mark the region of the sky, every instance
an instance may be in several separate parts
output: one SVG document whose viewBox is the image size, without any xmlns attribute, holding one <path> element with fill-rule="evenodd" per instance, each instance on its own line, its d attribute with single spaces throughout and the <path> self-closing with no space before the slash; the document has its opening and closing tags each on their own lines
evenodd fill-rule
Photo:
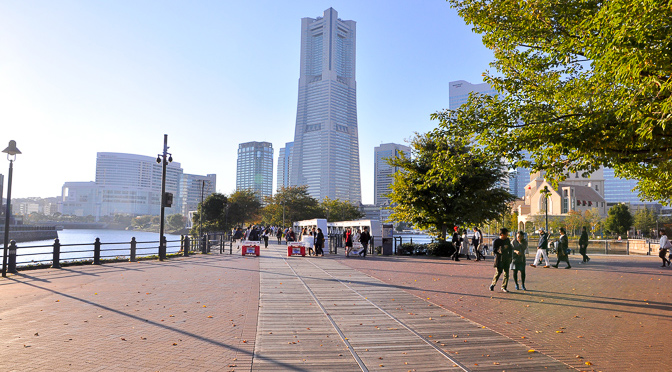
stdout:
<svg viewBox="0 0 672 372">
<path fill-rule="evenodd" d="M 95 181 L 96 152 L 118 152 L 155 156 L 163 150 L 163 135 L 168 134 L 169 151 L 187 174 L 217 174 L 217 192 L 234 192 L 238 143 L 262 140 L 273 143 L 276 170 L 279 149 L 293 140 L 298 92 L 301 17 L 319 17 L 332 6 L 343 20 L 357 21 L 356 72 L 362 203 L 373 204 L 373 176 L 374 148 L 382 143 L 405 143 L 416 133 L 431 131 L 439 123 L 429 120 L 432 113 L 448 108 L 449 81 L 463 80 L 479 84 L 493 57 L 481 40 L 444 0 L 295 0 L 284 2 L 273 0 L 166 1 L 2 0 L 0 4 L 0 149 L 14 139 L 21 152 L 14 163 L 12 198 L 60 196 L 64 182 Z M 1 156 L 0 173 L 6 175 L 10 163 Z"/>
</svg>

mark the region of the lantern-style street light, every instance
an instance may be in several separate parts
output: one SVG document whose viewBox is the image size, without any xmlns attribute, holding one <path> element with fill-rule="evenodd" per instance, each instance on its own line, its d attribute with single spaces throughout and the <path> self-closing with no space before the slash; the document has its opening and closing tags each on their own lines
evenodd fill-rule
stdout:
<svg viewBox="0 0 672 372">
<path fill-rule="evenodd" d="M 2 273 L 2 277 L 6 277 L 7 269 L 8 250 L 9 240 L 9 228 L 11 208 L 11 189 L 12 185 L 13 163 L 16 159 L 16 155 L 22 152 L 16 147 L 16 143 L 13 139 L 9 141 L 9 146 L 5 149 L 2 152 L 7 154 L 7 158 L 10 162 L 8 176 L 8 182 L 7 201 L 5 217 L 4 243 Z"/>
</svg>

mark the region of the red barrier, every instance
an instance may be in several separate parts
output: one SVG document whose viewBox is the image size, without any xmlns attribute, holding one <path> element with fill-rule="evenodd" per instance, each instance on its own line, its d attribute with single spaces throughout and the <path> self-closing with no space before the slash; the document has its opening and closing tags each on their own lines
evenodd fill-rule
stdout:
<svg viewBox="0 0 672 372">
<path fill-rule="evenodd" d="M 243 256 L 247 255 L 251 255 L 260 256 L 260 246 L 258 245 L 244 245 L 241 247 L 241 251 Z"/>
<path fill-rule="evenodd" d="M 289 256 L 298 255 L 305 256 L 305 246 L 303 245 L 289 245 L 287 249 L 287 254 L 288 258 Z"/>
</svg>

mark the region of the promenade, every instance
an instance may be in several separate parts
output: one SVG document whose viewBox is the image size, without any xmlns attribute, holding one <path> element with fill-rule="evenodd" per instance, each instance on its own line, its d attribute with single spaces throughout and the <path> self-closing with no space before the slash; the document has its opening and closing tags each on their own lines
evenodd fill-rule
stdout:
<svg viewBox="0 0 672 372">
<path fill-rule="evenodd" d="M 516 371 L 559 370 L 616 371 L 632 370 L 672 371 L 666 357 L 672 337 L 672 303 L 670 296 L 672 270 L 662 267 L 654 257 L 593 256 L 589 265 L 580 265 L 574 256 L 571 270 L 527 268 L 527 292 L 516 291 L 511 279 L 508 293 L 487 290 L 493 273 L 492 260 L 482 262 L 426 257 L 388 257 L 346 258 L 339 254 L 320 257 L 286 257 L 286 246 L 272 244 L 258 257 L 213 254 L 159 261 L 77 266 L 21 272 L 0 280 L 0 371 L 114 371 L 125 370 L 158 371 L 196 370 L 229 371 Z"/>
</svg>

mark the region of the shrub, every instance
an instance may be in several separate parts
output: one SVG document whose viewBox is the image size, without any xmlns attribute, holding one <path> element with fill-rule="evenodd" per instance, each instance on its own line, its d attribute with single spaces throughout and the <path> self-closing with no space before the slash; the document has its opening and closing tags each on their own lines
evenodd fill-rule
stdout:
<svg viewBox="0 0 672 372">
<path fill-rule="evenodd" d="M 454 246 L 453 246 L 452 242 L 442 241 L 437 241 L 439 242 L 434 242 L 427 244 L 427 255 L 440 256 L 449 256 L 453 254 L 455 250 Z"/>
</svg>

